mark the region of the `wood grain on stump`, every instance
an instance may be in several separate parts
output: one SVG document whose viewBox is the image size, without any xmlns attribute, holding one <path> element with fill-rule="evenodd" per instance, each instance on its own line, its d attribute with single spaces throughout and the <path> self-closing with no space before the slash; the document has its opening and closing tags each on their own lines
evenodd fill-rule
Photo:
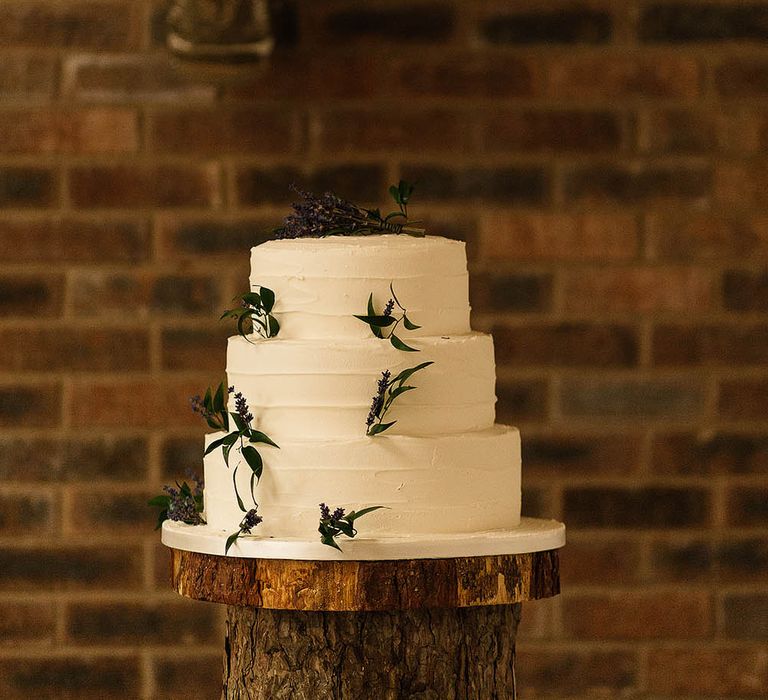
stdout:
<svg viewBox="0 0 768 700">
<path fill-rule="evenodd" d="M 228 613 L 222 698 L 226 700 L 470 700 L 513 700 L 515 696 L 514 658 L 516 633 L 521 607 L 520 603 L 512 605 L 482 606 L 469 608 L 408 610 L 389 612 L 315 612 L 275 610 L 229 606 Z"/>
<path fill-rule="evenodd" d="M 312 611 L 389 611 L 428 608 L 457 608 L 492 605 L 506 605 L 559 594 L 558 550 L 519 554 L 456 558 L 379 561 L 311 561 L 233 558 L 173 549 L 172 583 L 175 590 L 182 595 L 194 599 L 257 608 Z"/>
<path fill-rule="evenodd" d="M 176 591 L 189 598 L 228 604 L 222 697 L 228 700 L 515 700 L 514 653 L 522 601 L 559 594 L 558 550 L 523 554 L 456 558 L 383 561 L 307 561 L 233 558 L 172 549 L 172 582 Z"/>
</svg>

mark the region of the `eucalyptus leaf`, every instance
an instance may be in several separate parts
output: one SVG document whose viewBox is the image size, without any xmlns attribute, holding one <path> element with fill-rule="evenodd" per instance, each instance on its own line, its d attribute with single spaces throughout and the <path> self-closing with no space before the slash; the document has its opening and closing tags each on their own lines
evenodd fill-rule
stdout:
<svg viewBox="0 0 768 700">
<path fill-rule="evenodd" d="M 389 288 L 392 298 L 400 309 L 404 310 L 404 308 L 397 297 L 393 287 L 393 283 L 391 281 L 390 283 Z"/>
<path fill-rule="evenodd" d="M 214 396 L 213 401 L 213 408 L 214 412 L 220 412 L 226 410 L 225 397 L 225 391 L 224 382 L 221 382 L 218 387 Z"/>
<path fill-rule="evenodd" d="M 239 465 L 237 465 L 233 471 L 233 480 L 234 490 L 238 506 L 242 512 L 247 512 L 243 502 L 239 494 L 237 487 L 236 476 Z"/>
<path fill-rule="evenodd" d="M 421 326 L 414 323 L 408 319 L 405 314 L 402 319 L 404 327 L 408 330 L 416 330 L 421 328 Z"/>
<path fill-rule="evenodd" d="M 394 334 L 390 335 L 390 342 L 392 346 L 399 350 L 409 352 L 419 352 L 419 350 L 408 345 L 402 341 L 399 337 Z"/>
<path fill-rule="evenodd" d="M 376 314 L 373 302 L 373 295 L 374 294 L 370 293 L 367 306 L 367 312 L 369 316 L 375 316 Z M 378 328 L 374 326 L 370 326 L 373 333 L 377 338 L 383 338 L 383 332 Z"/>
<path fill-rule="evenodd" d="M 241 296 L 242 301 L 250 306 L 257 307 L 262 307 L 262 298 L 259 293 L 255 292 L 249 292 Z"/>
<path fill-rule="evenodd" d="M 268 337 L 274 337 L 278 335 L 280 329 L 280 325 L 276 318 L 270 315 L 268 318 Z"/>
<path fill-rule="evenodd" d="M 256 430 L 250 430 L 247 434 L 249 441 L 255 443 L 264 443 L 270 445 L 279 449 L 279 446 L 273 441 L 264 433 L 260 431 Z"/>
<path fill-rule="evenodd" d="M 321 538 L 321 543 L 325 545 L 330 546 L 340 551 L 343 551 L 339 545 L 338 545 L 333 536 L 329 535 L 323 535 Z"/>
<path fill-rule="evenodd" d="M 273 291 L 265 287 L 261 287 L 260 291 L 261 297 L 261 306 L 265 314 L 270 314 L 274 306 L 275 300 L 275 295 Z"/>
<path fill-rule="evenodd" d="M 166 495 L 159 495 L 150 499 L 147 503 L 150 506 L 167 508 L 170 504 L 170 496 Z"/>
<path fill-rule="evenodd" d="M 415 366 L 411 368 L 408 368 L 400 372 L 395 378 L 391 380 L 390 384 L 401 383 L 401 384 L 411 377 L 414 373 L 423 369 L 430 365 L 435 363 L 432 361 L 427 361 Z"/>
<path fill-rule="evenodd" d="M 375 424 L 369 427 L 367 434 L 369 436 L 374 436 L 381 433 L 385 431 L 394 425 L 398 421 L 391 421 L 393 422 Z"/>
<path fill-rule="evenodd" d="M 377 315 L 354 315 L 354 317 L 366 323 L 367 324 L 378 328 L 387 327 L 395 323 L 396 319 L 391 316 Z"/>
<path fill-rule="evenodd" d="M 256 479 L 260 479 L 263 469 L 263 461 L 258 451 L 253 446 L 247 446 L 242 449 L 242 454 L 252 471 L 256 475 Z"/>
<path fill-rule="evenodd" d="M 168 511 L 169 510 L 165 509 L 159 512 L 158 517 L 155 528 L 155 530 L 161 529 L 163 522 L 168 519 Z"/>
<path fill-rule="evenodd" d="M 389 395 L 390 402 L 402 394 L 415 389 L 415 386 L 400 386 L 393 388 Z"/>
<path fill-rule="evenodd" d="M 229 536 L 226 541 L 225 550 L 225 556 L 231 547 L 239 537 L 242 531 L 238 530 L 230 535 Z"/>
<path fill-rule="evenodd" d="M 354 520 L 368 513 L 375 511 L 379 509 L 388 509 L 388 507 L 379 505 L 380 506 L 373 506 L 362 509 L 358 511 L 353 511 L 346 516 L 347 520 L 354 522 Z"/>
<path fill-rule="evenodd" d="M 356 533 L 353 526 L 351 522 L 348 522 L 344 520 L 335 521 L 338 528 L 342 533 L 351 538 L 355 537 Z"/>
</svg>

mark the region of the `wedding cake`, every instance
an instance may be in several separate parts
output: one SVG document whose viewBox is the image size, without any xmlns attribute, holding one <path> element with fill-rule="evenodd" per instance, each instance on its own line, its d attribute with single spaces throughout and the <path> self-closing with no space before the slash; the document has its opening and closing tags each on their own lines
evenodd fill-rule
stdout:
<svg viewBox="0 0 768 700">
<path fill-rule="evenodd" d="M 263 295 L 266 333 L 243 333 L 229 338 L 227 353 L 228 410 L 250 426 L 259 454 L 244 461 L 248 440 L 226 445 L 226 429 L 208 434 L 204 462 L 204 516 L 208 527 L 230 532 L 238 529 L 246 511 L 258 508 L 258 517 L 239 530 L 261 538 L 296 538 L 317 542 L 320 503 L 343 507 L 349 512 L 382 506 L 355 524 L 361 540 L 475 533 L 515 528 L 520 522 L 520 441 L 518 429 L 495 423 L 495 367 L 492 337 L 470 330 L 466 245 L 441 237 L 383 233 L 371 235 L 333 235 L 272 240 L 251 249 L 250 292 Z"/>
</svg>

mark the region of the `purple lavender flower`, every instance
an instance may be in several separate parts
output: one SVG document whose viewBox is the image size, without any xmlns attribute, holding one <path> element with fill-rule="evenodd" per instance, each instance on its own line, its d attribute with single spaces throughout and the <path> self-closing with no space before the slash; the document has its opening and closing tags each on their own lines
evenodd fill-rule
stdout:
<svg viewBox="0 0 768 700">
<path fill-rule="evenodd" d="M 378 417 L 384 404 L 386 392 L 391 375 L 390 369 L 382 372 L 382 376 L 377 383 L 377 393 L 372 398 L 371 406 L 366 421 L 367 428 L 370 427 Z"/>
<path fill-rule="evenodd" d="M 344 517 L 345 513 L 345 509 L 338 506 L 331 515 L 331 520 L 336 521 L 340 520 Z"/>
<path fill-rule="evenodd" d="M 240 524 L 240 534 L 251 534 L 251 530 L 262 522 L 263 522 L 263 518 L 257 514 L 257 508 L 253 508 L 246 513 Z"/>
<path fill-rule="evenodd" d="M 395 302 L 394 299 L 390 299 L 387 303 L 383 311 L 383 316 L 387 317 L 391 315 L 393 311 Z"/>
<path fill-rule="evenodd" d="M 169 498 L 167 509 L 167 516 L 169 520 L 182 522 L 194 525 L 205 523 L 198 509 L 198 505 L 194 496 L 188 488 L 181 487 L 177 489 L 170 486 L 164 486 L 163 489 Z"/>
<path fill-rule="evenodd" d="M 241 392 L 234 393 L 236 411 L 245 423 L 249 423 L 253 420 L 253 416 L 250 412 L 248 406 L 247 401 Z"/>
<path fill-rule="evenodd" d="M 322 520 L 328 520 L 331 516 L 330 512 L 330 508 L 324 503 L 319 504 L 320 511 L 320 515 Z"/>
</svg>

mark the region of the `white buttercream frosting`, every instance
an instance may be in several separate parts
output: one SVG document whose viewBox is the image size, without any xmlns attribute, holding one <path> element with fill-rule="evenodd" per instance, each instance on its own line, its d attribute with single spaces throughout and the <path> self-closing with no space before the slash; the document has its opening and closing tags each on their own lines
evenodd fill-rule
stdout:
<svg viewBox="0 0 768 700">
<path fill-rule="evenodd" d="M 368 538 L 461 534 L 514 528 L 520 522 L 520 443 L 517 429 L 495 424 L 495 369 L 492 337 L 470 331 L 465 244 L 438 237 L 414 238 L 403 234 L 271 241 L 252 249 L 250 285 L 270 287 L 277 297 L 274 312 L 282 327 L 276 339 L 230 337 L 227 355 L 227 383 L 243 393 L 254 416 L 254 426 L 280 444 L 280 449 L 260 444 L 264 473 L 253 494 L 263 521 L 253 533 L 261 537 L 294 537 L 318 540 L 319 502 L 352 510 L 380 504 L 388 508 L 368 514 L 358 525 Z M 219 448 L 204 459 L 206 516 L 210 527 L 234 532 L 243 515 L 235 497 L 233 477 L 246 508 L 252 507 L 249 467 L 233 449 L 228 468 Z M 384 419 L 397 421 L 385 434 L 366 437 L 366 419 L 383 369 L 393 374 L 426 361 L 433 362 L 407 381 L 417 388 L 398 397 Z M 374 337 L 368 325 L 353 316 L 366 313 L 369 293 L 380 313 L 390 296 L 390 283 L 418 330 L 399 329 L 397 335 L 420 352 L 397 351 L 387 340 Z"/>
<path fill-rule="evenodd" d="M 392 434 L 426 435 L 480 430 L 493 426 L 495 414 L 495 372 L 492 338 L 487 334 L 472 333 L 465 336 L 409 339 L 421 352 L 405 352 L 395 349 L 389 342 L 372 337 L 362 340 L 283 340 L 279 337 L 251 342 L 241 337 L 230 337 L 227 355 L 227 381 L 245 396 L 259 429 L 274 437 L 359 437 L 366 432 L 365 422 L 381 371 L 389 369 L 393 376 L 405 369 L 429 360 L 435 363 L 412 375 L 407 383 L 417 388 L 399 396 L 386 416 L 387 421 L 398 421 L 390 430 Z"/>
<path fill-rule="evenodd" d="M 263 536 L 316 538 L 320 503 L 357 509 L 375 505 L 386 505 L 391 509 L 368 514 L 360 524 L 366 537 L 414 535 L 428 533 L 472 532 L 515 527 L 520 522 L 520 441 L 517 429 L 504 426 L 496 426 L 485 430 L 440 437 L 419 437 L 388 435 L 338 440 L 282 440 L 279 448 L 260 446 L 265 465 L 262 478 L 254 491 L 259 513 L 265 518 L 256 534 Z M 253 507 L 248 466 L 233 450 L 228 469 L 219 449 L 205 457 L 205 497 L 207 521 L 213 527 L 235 530 L 243 515 L 238 506 L 233 491 L 233 472 L 237 464 L 236 482 L 246 508 Z M 206 444 L 224 434 L 216 433 L 207 437 Z"/>
<path fill-rule="evenodd" d="M 403 235 L 376 235 L 372 236 L 338 236 L 269 241 L 252 249 L 250 282 L 253 290 L 265 285 L 277 294 L 274 314 L 281 324 L 280 338 L 366 338 L 370 336 L 369 327 L 354 318 L 354 314 L 366 314 L 368 297 L 372 292 L 377 311 L 381 310 L 391 296 L 390 282 L 400 302 L 408 311 L 409 318 L 422 327 L 409 333 L 410 337 L 469 333 L 468 278 L 464 243 L 434 236 L 419 238 Z"/>
</svg>

